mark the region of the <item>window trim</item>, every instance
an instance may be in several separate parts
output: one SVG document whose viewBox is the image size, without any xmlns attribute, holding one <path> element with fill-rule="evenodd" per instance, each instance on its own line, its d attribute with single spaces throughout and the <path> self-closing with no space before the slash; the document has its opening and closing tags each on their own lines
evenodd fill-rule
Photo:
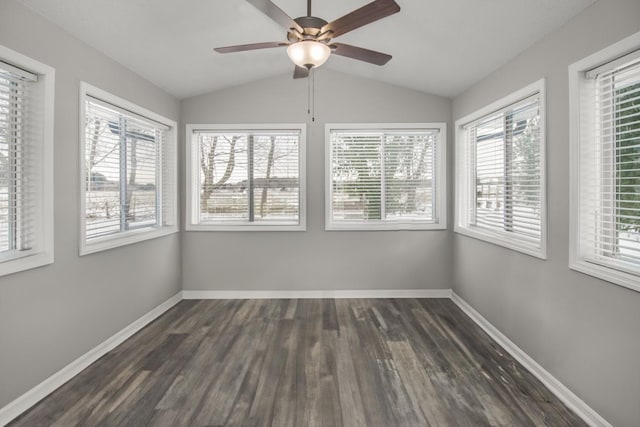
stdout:
<svg viewBox="0 0 640 427">
<path fill-rule="evenodd" d="M 41 147 L 42 162 L 41 179 L 37 196 L 41 209 L 38 220 L 40 224 L 42 234 L 38 237 L 41 247 L 39 251 L 30 251 L 22 255 L 8 257 L 5 261 L 0 262 L 0 276 L 6 275 L 39 267 L 54 263 L 54 173 L 53 169 L 54 155 L 54 105 L 55 83 L 55 69 L 29 57 L 0 45 L 0 59 L 38 75 L 39 85 L 42 84 L 43 117 Z"/>
<path fill-rule="evenodd" d="M 576 271 L 598 278 L 635 291 L 640 292 L 640 267 L 636 274 L 613 267 L 591 262 L 580 256 L 580 180 L 580 88 L 586 72 L 615 60 L 636 50 L 640 49 L 640 31 L 626 38 L 588 56 L 568 66 L 569 82 L 569 110 L 570 148 L 570 221 L 569 268 Z"/>
<path fill-rule="evenodd" d="M 306 231 L 307 215 L 306 147 L 307 141 L 306 123 L 281 123 L 253 124 L 186 124 L 185 140 L 186 144 L 186 171 L 185 188 L 186 208 L 185 231 L 194 231 L 217 232 L 224 231 Z M 194 216 L 197 212 L 197 201 L 193 193 L 193 186 L 198 181 L 199 167 L 195 167 L 198 150 L 194 150 L 193 135 L 195 130 L 216 131 L 237 131 L 282 130 L 293 130 L 300 131 L 299 148 L 299 224 L 283 224 L 276 222 L 271 223 L 265 222 L 256 223 L 224 220 L 214 223 L 202 223 L 194 222 Z"/>
<path fill-rule="evenodd" d="M 152 229 L 145 228 L 135 229 L 93 239 L 87 243 L 86 234 L 86 223 L 84 219 L 86 210 L 85 188 L 84 184 L 86 175 L 85 153 L 86 141 L 85 123 L 86 107 L 85 103 L 87 96 L 112 104 L 116 107 L 161 123 L 169 127 L 167 143 L 171 145 L 172 159 L 170 159 L 172 166 L 169 179 L 177 190 L 177 122 L 110 93 L 81 80 L 79 94 L 79 184 L 80 220 L 79 255 L 82 256 L 160 237 L 179 232 L 179 222 L 178 211 L 177 194 L 175 190 L 170 201 L 173 221 L 171 225 L 161 225 Z M 157 191 L 163 191 L 161 186 Z"/>
<path fill-rule="evenodd" d="M 455 173 L 456 179 L 454 232 L 542 259 L 547 259 L 547 229 L 548 217 L 547 206 L 546 165 L 546 79 L 542 78 L 459 119 L 455 123 Z M 540 179 L 541 199 L 540 203 L 541 217 L 541 227 L 540 248 L 530 245 L 521 240 L 511 239 L 501 233 L 496 233 L 486 230 L 471 228 L 463 224 L 463 211 L 467 205 L 469 193 L 469 172 L 465 166 L 467 153 L 464 126 L 537 94 L 539 95 L 540 125 L 540 144 L 541 174 Z"/>
<path fill-rule="evenodd" d="M 432 122 L 430 123 L 326 123 L 325 128 L 325 231 L 390 231 L 413 230 L 447 230 L 447 196 L 446 192 L 447 184 L 447 126 L 446 122 Z M 339 130 L 362 130 L 373 131 L 396 130 L 431 130 L 435 129 L 439 130 L 438 147 L 435 160 L 436 166 L 435 180 L 436 178 L 435 199 L 438 222 L 427 222 L 423 220 L 362 221 L 349 223 L 332 220 L 332 171 L 331 132 Z"/>
</svg>

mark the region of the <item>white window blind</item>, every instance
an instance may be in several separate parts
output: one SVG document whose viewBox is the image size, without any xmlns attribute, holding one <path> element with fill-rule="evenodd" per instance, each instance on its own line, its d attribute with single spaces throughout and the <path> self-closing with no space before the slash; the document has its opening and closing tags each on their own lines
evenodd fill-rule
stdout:
<svg viewBox="0 0 640 427">
<path fill-rule="evenodd" d="M 579 255 L 587 261 L 636 274 L 640 273 L 640 55 L 636 53 L 599 68 L 594 72 L 588 72 L 582 82 L 580 104 L 580 125 L 579 225 Z"/>
<path fill-rule="evenodd" d="M 42 230 L 38 213 L 40 209 L 40 185 L 42 181 L 41 152 L 42 117 L 43 113 L 42 101 L 39 91 L 35 90 L 37 76 L 0 61 L 0 260 L 15 258 L 41 249 L 41 238 Z"/>
<path fill-rule="evenodd" d="M 470 206 L 470 225 L 490 230 L 497 233 L 509 233 L 511 238 L 524 240 L 539 245 L 541 237 L 541 179 L 539 108 L 539 96 L 534 96 L 505 110 L 484 118 L 465 127 L 468 138 L 471 165 L 475 174 L 475 201 Z"/>
<path fill-rule="evenodd" d="M 441 129 L 389 129 L 385 130 L 353 129 L 336 129 L 329 129 L 329 189 L 330 207 L 327 213 L 329 219 L 328 228 L 360 228 L 373 228 L 377 227 L 391 229 L 407 224 L 422 225 L 428 224 L 437 225 L 441 218 L 439 191 L 444 177 L 440 174 L 441 142 Z"/>
<path fill-rule="evenodd" d="M 138 230 L 149 230 L 173 225 L 173 145 L 169 143 L 171 127 L 87 94 L 85 98 L 84 177 L 85 236 L 87 244 L 110 236 L 115 237 Z"/>
<path fill-rule="evenodd" d="M 457 193 L 455 230 L 461 233 L 542 258 L 546 256 L 546 225 L 544 175 L 544 116 L 543 112 L 544 84 L 542 79 L 456 122 L 457 139 L 456 160 Z"/>
<path fill-rule="evenodd" d="M 192 214 L 192 224 L 213 226 L 223 229 L 237 226 L 249 229 L 253 226 L 300 226 L 302 217 L 302 197 L 304 189 L 301 185 L 302 131 L 298 129 L 247 129 L 233 130 L 197 129 L 192 132 L 192 151 L 191 174 L 193 181 L 190 191 L 194 206 Z"/>
</svg>

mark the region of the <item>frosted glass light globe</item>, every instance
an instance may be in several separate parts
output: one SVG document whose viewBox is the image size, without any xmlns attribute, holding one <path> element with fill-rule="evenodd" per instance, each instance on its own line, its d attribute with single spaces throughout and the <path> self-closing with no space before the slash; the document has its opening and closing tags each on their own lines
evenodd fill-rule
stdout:
<svg viewBox="0 0 640 427">
<path fill-rule="evenodd" d="M 297 65 L 308 69 L 321 66 L 330 57 L 331 49 L 326 44 L 311 40 L 304 40 L 291 44 L 287 49 L 287 53 L 291 60 Z"/>
</svg>

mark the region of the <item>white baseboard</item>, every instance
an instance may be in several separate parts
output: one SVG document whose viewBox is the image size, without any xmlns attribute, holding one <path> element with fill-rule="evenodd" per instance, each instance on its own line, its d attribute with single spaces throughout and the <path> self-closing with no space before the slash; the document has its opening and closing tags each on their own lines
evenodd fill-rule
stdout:
<svg viewBox="0 0 640 427">
<path fill-rule="evenodd" d="M 182 300 L 182 292 L 175 295 L 153 309 L 106 340 L 72 362 L 39 384 L 0 409 L 0 426 L 4 426 L 71 379 L 97 360 L 137 332 Z"/>
<path fill-rule="evenodd" d="M 601 416 L 545 369 L 494 326 L 485 318 L 458 295 L 453 291 L 451 297 L 452 301 L 493 339 L 521 364 L 537 378 L 555 395 L 568 407 L 592 427 L 612 427 L 612 425 Z"/>
<path fill-rule="evenodd" d="M 353 298 L 357 299 L 390 298 L 451 298 L 452 289 L 405 289 L 403 290 L 281 290 L 277 291 L 243 290 L 185 290 L 181 293 L 184 299 L 320 299 L 324 298 L 337 299 L 344 299 Z"/>
</svg>

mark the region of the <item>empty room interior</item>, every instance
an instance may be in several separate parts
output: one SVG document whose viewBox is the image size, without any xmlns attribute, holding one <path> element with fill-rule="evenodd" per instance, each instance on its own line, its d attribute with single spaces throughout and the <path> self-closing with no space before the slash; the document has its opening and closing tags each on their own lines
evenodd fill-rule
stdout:
<svg viewBox="0 0 640 427">
<path fill-rule="evenodd" d="M 545 426 L 640 427 L 640 0 L 56 0 L 0 0 L 0 426 Z"/>
</svg>

